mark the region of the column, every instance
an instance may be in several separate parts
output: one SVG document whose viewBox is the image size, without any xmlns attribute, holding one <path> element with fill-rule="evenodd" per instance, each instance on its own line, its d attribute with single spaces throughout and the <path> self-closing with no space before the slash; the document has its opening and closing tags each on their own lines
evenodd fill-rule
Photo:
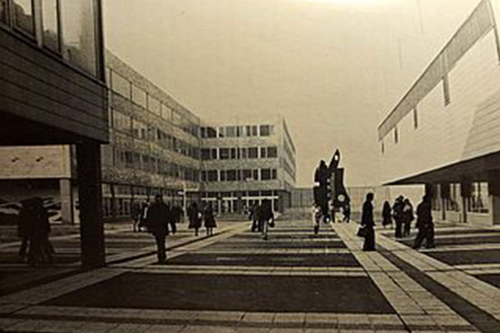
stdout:
<svg viewBox="0 0 500 333">
<path fill-rule="evenodd" d="M 61 216 L 63 224 L 74 224 L 73 203 L 73 195 L 72 188 L 71 179 L 60 179 L 59 184 L 59 188 L 61 204 Z"/>
<path fill-rule="evenodd" d="M 86 141 L 77 145 L 77 169 L 79 196 L 80 218 L 81 253 L 82 267 L 85 269 L 91 269 L 101 267 L 105 265 L 105 257 L 104 234 L 102 212 L 101 173 L 100 148 L 98 143 Z"/>
<path fill-rule="evenodd" d="M 488 175 L 488 182 L 489 202 L 489 206 L 492 225 L 500 225 L 500 172 L 496 171 L 492 172 Z"/>
</svg>

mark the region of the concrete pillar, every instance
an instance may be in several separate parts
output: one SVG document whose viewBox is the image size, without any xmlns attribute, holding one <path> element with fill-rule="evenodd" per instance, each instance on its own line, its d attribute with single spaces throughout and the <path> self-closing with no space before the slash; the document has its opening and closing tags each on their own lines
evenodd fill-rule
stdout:
<svg viewBox="0 0 500 333">
<path fill-rule="evenodd" d="M 104 234 L 102 210 L 101 175 L 100 146 L 94 142 L 88 141 L 77 145 L 77 169 L 79 196 L 80 218 L 81 254 L 82 267 L 85 269 L 91 269 L 101 267 L 105 265 L 105 255 Z"/>
<path fill-rule="evenodd" d="M 492 225 L 500 225 L 500 172 L 496 171 L 490 173 L 488 179 L 489 204 L 490 214 Z"/>
<path fill-rule="evenodd" d="M 60 179 L 59 183 L 61 206 L 61 214 L 62 222 L 65 223 L 74 224 L 75 221 L 73 213 L 73 195 L 71 179 Z"/>
</svg>

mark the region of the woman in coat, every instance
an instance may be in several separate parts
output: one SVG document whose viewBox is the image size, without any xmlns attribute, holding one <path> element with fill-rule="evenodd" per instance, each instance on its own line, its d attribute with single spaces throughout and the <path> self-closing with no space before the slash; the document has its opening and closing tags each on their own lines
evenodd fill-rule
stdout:
<svg viewBox="0 0 500 333">
<path fill-rule="evenodd" d="M 387 201 L 384 202 L 382 213 L 382 224 L 385 228 L 388 225 L 392 225 L 392 210 L 389 202 Z"/>
<path fill-rule="evenodd" d="M 195 236 L 198 236 L 198 232 L 201 226 L 201 221 L 202 215 L 197 206 L 196 202 L 192 202 L 192 203 L 188 209 L 187 213 L 189 220 L 189 228 L 195 230 Z"/>
<path fill-rule="evenodd" d="M 374 198 L 374 194 L 370 192 L 366 195 L 366 199 L 363 205 L 361 225 L 364 230 L 364 235 L 365 239 L 363 247 L 363 251 L 375 251 L 375 233 L 374 228 L 375 224 L 373 218 L 373 206 L 372 202 Z"/>
<path fill-rule="evenodd" d="M 205 225 L 207 236 L 213 236 L 213 228 L 217 227 L 213 210 L 212 205 L 212 203 L 208 203 L 208 206 L 205 208 L 204 213 L 204 217 Z"/>
</svg>

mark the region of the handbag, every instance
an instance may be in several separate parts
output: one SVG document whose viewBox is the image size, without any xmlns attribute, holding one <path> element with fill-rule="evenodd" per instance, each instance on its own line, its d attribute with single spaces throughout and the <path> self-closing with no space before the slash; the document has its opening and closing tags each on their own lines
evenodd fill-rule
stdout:
<svg viewBox="0 0 500 333">
<path fill-rule="evenodd" d="M 275 224 L 274 219 L 271 219 L 269 223 L 269 227 L 272 228 L 276 227 L 275 226 Z"/>
<path fill-rule="evenodd" d="M 361 237 L 365 237 L 366 235 L 367 230 L 365 226 L 364 225 L 360 225 L 357 232 L 357 236 Z"/>
</svg>

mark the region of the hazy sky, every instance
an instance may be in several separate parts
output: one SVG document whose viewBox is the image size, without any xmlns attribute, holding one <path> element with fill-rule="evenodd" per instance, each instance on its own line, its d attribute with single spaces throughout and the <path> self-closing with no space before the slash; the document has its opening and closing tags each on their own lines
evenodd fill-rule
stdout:
<svg viewBox="0 0 500 333">
<path fill-rule="evenodd" d="M 337 146 L 341 149 L 348 185 L 373 185 L 378 183 L 379 154 L 380 148 L 377 138 L 377 126 L 403 95 L 480 0 L 139 0 L 104 0 L 106 42 L 110 50 L 203 119 L 242 117 L 278 111 L 285 116 L 297 148 L 298 186 L 312 185 L 312 174 L 320 158 L 329 159 Z"/>
</svg>

